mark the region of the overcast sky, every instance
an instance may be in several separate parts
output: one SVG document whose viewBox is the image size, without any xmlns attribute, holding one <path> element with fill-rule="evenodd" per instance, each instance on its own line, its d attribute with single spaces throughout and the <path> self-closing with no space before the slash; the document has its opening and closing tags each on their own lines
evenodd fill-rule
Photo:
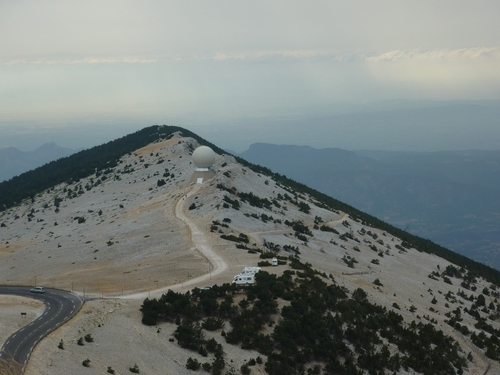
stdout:
<svg viewBox="0 0 500 375">
<path fill-rule="evenodd" d="M 426 0 L 412 1 L 392 0 L 238 1 L 234 0 L 128 1 L 78 1 L 1 0 L 0 5 L 0 129 L 4 136 L 0 146 L 15 145 L 21 147 L 19 135 L 39 134 L 87 125 L 101 130 L 105 127 L 122 130 L 122 134 L 153 124 L 174 124 L 188 127 L 202 136 L 212 134 L 222 126 L 236 134 L 240 126 L 251 127 L 251 119 L 320 115 L 351 106 L 386 100 L 500 100 L 500 0 Z M 86 135 L 83 131 L 80 139 L 84 146 Z M 226 139 L 223 147 L 230 147 L 231 140 Z"/>
</svg>

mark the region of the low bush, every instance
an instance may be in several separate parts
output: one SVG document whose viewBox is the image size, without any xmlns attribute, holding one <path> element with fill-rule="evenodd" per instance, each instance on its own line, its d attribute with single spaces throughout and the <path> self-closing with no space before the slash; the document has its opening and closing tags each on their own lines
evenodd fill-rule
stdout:
<svg viewBox="0 0 500 375">
<path fill-rule="evenodd" d="M 186 368 L 190 370 L 198 370 L 201 366 L 197 359 L 193 359 L 192 357 L 189 357 L 186 364 Z"/>
<path fill-rule="evenodd" d="M 134 364 L 134 366 L 129 368 L 129 371 L 133 373 L 140 373 L 140 372 L 139 368 L 137 364 Z"/>
<path fill-rule="evenodd" d="M 214 331 L 218 329 L 220 329 L 224 327 L 224 321 L 221 319 L 217 318 L 209 317 L 202 323 L 202 328 L 203 328 L 209 331 Z"/>
</svg>

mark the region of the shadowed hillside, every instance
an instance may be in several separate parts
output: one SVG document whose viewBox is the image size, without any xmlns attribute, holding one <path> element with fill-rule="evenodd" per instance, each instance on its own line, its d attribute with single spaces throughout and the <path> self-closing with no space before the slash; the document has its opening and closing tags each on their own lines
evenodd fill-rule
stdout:
<svg viewBox="0 0 500 375">
<path fill-rule="evenodd" d="M 335 197 L 398 227 L 434 241 L 472 258 L 500 269 L 500 260 L 497 250 L 500 243 L 500 202 L 498 198 L 500 194 L 500 151 L 443 152 L 435 153 L 413 153 L 372 151 L 354 152 L 337 149 L 315 149 L 305 146 L 284 146 L 265 144 L 254 144 L 241 156 L 252 162 L 266 166 L 293 179 L 308 185 L 331 196 Z"/>
</svg>

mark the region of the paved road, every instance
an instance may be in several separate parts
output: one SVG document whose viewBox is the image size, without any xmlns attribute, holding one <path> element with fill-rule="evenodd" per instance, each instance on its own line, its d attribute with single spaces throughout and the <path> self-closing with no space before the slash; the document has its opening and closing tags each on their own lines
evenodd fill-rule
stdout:
<svg viewBox="0 0 500 375">
<path fill-rule="evenodd" d="M 0 357 L 2 356 L 3 352 L 10 353 L 16 361 L 23 366 L 23 370 L 35 345 L 44 337 L 64 323 L 76 314 L 83 304 L 83 300 L 77 296 L 60 290 L 46 289 L 44 294 L 39 294 L 31 293 L 29 287 L 0 287 L 0 294 L 14 295 L 38 299 L 45 303 L 46 309 L 42 315 L 29 324 L 13 334 L 8 338 L 1 350 Z"/>
</svg>

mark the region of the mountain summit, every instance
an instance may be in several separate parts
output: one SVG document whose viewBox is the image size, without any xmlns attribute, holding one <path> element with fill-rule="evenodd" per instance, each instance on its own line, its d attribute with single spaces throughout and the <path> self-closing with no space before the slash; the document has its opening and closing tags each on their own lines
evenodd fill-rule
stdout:
<svg viewBox="0 0 500 375">
<path fill-rule="evenodd" d="M 497 271 L 395 228 L 334 199 L 265 169 L 227 154 L 185 129 L 174 127 L 153 127 L 45 166 L 43 172 L 59 182 L 39 189 L 34 185 L 3 198 L 0 216 L 0 283 L 10 285 L 39 285 L 70 290 L 89 299 L 77 317 L 39 343 L 27 368 L 26 374 L 101 373 L 107 367 L 124 374 L 139 367 L 141 372 L 187 374 L 200 367 L 211 373 L 310 374 L 426 373 L 441 374 L 498 372 L 500 352 L 498 310 L 500 275 Z M 200 145 L 210 146 L 215 152 L 214 176 L 199 183 L 191 179 L 195 170 L 191 154 Z M 246 266 L 262 267 L 254 285 L 240 287 L 230 282 Z M 24 179 L 15 179 L 0 185 L 0 191 L 12 188 Z M 93 342 L 81 346 L 74 344 L 83 335 L 91 335 Z M 90 368 L 83 368 L 81 360 L 89 358 Z M 279 266 L 270 266 L 272 257 L 279 259 Z M 66 343 L 65 350 L 57 349 L 60 342 Z"/>
</svg>

